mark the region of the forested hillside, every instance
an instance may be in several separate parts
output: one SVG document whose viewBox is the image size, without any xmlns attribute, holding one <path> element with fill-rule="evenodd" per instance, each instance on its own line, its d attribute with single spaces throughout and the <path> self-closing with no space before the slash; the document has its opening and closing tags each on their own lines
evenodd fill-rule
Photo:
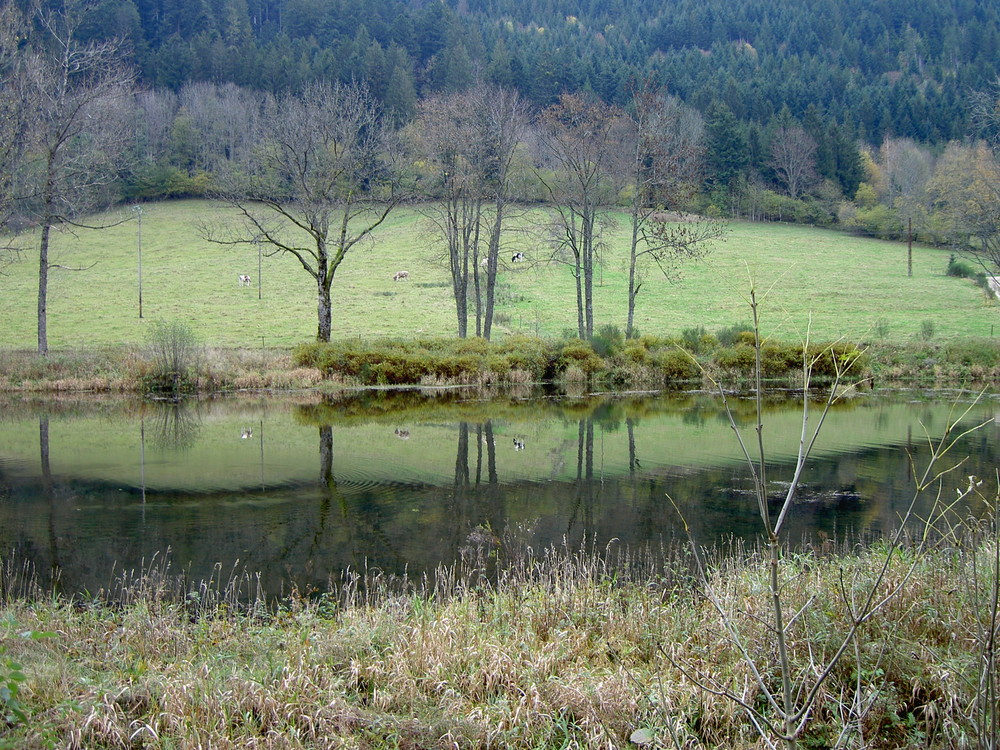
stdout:
<svg viewBox="0 0 1000 750">
<path fill-rule="evenodd" d="M 887 136 L 936 143 L 962 137 L 968 130 L 965 96 L 995 79 L 1000 63 L 1000 6 L 988 0 L 801 0 L 533 0 L 105 0 L 90 29 L 93 36 L 124 35 L 130 40 L 145 85 L 176 90 L 191 81 L 228 82 L 278 93 L 297 89 L 314 78 L 367 81 L 392 110 L 409 115 L 414 95 L 460 90 L 477 74 L 496 84 L 514 87 L 538 108 L 551 104 L 562 91 L 592 90 L 609 103 L 626 105 L 635 79 L 651 78 L 705 113 L 714 102 L 724 103 L 740 121 L 766 123 L 786 106 L 795 118 L 815 117 L 847 127 L 849 135 L 877 145 Z"/>
</svg>

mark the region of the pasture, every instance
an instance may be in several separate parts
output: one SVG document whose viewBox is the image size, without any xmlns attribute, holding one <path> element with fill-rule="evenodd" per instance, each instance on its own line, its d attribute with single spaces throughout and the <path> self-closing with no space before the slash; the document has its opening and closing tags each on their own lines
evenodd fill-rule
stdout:
<svg viewBox="0 0 1000 750">
<path fill-rule="evenodd" d="M 751 274 L 760 292 L 770 289 L 764 305 L 763 329 L 781 339 L 797 340 L 811 317 L 813 337 L 905 342 L 933 333 L 934 340 L 993 336 L 999 310 L 972 282 L 947 276 L 948 250 L 914 247 L 912 277 L 907 277 L 905 245 L 791 225 L 732 223 L 727 240 L 717 245 L 705 261 L 685 266 L 682 282 L 669 285 L 651 268 L 637 300 L 636 325 L 641 333 L 670 336 L 700 325 L 711 331 L 750 319 L 745 299 Z M 253 247 L 226 248 L 201 239 L 198 224 L 227 219 L 229 208 L 209 201 L 179 201 L 144 205 L 142 225 L 142 320 L 138 314 L 138 234 L 135 220 L 107 230 L 52 234 L 51 262 L 59 266 L 50 272 L 48 334 L 53 351 L 141 343 L 151 320 L 185 321 L 204 344 L 225 347 L 280 348 L 315 339 L 316 285 L 292 256 L 263 257 L 258 280 L 258 253 Z M 376 233 L 373 242 L 352 251 L 339 270 L 333 285 L 333 338 L 447 336 L 457 330 L 450 281 L 441 250 L 418 209 L 399 209 Z M 526 231 L 516 233 L 500 259 L 496 334 L 524 333 L 552 337 L 575 331 L 575 285 L 569 266 L 550 261 L 545 238 L 545 214 L 539 208 L 522 219 Z M 0 276 L 0 348 L 33 349 L 36 341 L 37 238 L 27 234 L 17 239 L 24 251 Z M 595 280 L 595 325 L 613 324 L 625 329 L 628 233 L 624 215 L 608 235 Z M 525 262 L 509 263 L 515 252 L 523 252 Z M 397 271 L 408 271 L 408 277 L 394 281 Z"/>
</svg>

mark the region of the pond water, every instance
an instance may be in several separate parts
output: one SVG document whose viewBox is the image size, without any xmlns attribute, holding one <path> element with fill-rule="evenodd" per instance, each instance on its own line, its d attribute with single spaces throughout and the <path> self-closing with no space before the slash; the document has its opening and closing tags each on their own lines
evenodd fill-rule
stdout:
<svg viewBox="0 0 1000 750">
<path fill-rule="evenodd" d="M 289 585 L 322 589 L 347 568 L 378 568 L 394 573 L 422 573 L 456 560 L 487 529 L 510 545 L 618 545 L 636 551 L 686 539 L 681 513 L 699 544 L 732 537 L 758 538 L 759 523 L 749 475 L 721 400 L 712 394 L 566 396 L 534 389 L 485 397 L 478 392 L 369 391 L 324 398 L 317 395 L 234 395 L 175 404 L 124 398 L 9 399 L 0 403 L 0 551 L 9 566 L 32 565 L 45 586 L 57 570 L 62 591 L 96 591 L 110 586 L 116 571 L 140 569 L 158 559 L 196 580 L 238 569 L 259 572 L 266 593 L 287 592 Z M 970 405 L 961 425 L 987 424 L 962 439 L 940 466 L 962 465 L 943 479 L 946 498 L 968 483 L 968 475 L 996 477 L 1000 400 L 940 392 L 870 393 L 838 402 L 826 420 L 788 524 L 788 539 L 805 542 L 873 536 L 892 530 L 915 492 L 910 467 L 926 464 L 927 445 Z M 769 487 L 778 499 L 789 482 L 801 428 L 801 399 L 793 394 L 772 394 L 767 399 L 764 418 Z M 734 399 L 734 416 L 748 440 L 754 441 L 752 400 Z"/>
</svg>

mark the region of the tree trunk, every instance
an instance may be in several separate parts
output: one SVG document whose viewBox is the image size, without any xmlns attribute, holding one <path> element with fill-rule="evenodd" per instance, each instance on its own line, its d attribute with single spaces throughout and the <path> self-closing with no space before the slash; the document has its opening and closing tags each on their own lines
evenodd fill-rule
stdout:
<svg viewBox="0 0 1000 750">
<path fill-rule="evenodd" d="M 457 332 L 459 338 L 467 338 L 468 315 L 467 302 L 468 276 L 468 263 L 459 245 L 459 238 L 455 237 L 449 242 L 450 248 L 451 273 L 457 321 Z"/>
<path fill-rule="evenodd" d="M 593 338 L 594 327 L 593 314 L 593 257 L 591 248 L 590 257 L 584 267 L 584 289 L 585 339 L 589 341 Z"/>
<path fill-rule="evenodd" d="M 584 269 L 584 284 L 585 326 L 586 340 L 592 340 L 594 331 L 593 306 L 593 290 L 595 253 L 594 246 L 594 213 L 593 208 L 588 207 L 583 223 Z"/>
<path fill-rule="evenodd" d="M 581 340 L 586 338 L 584 315 L 583 288 L 583 272 L 580 255 L 577 251 L 575 257 L 575 264 L 574 273 L 576 285 L 577 314 L 578 320 L 578 335 Z"/>
<path fill-rule="evenodd" d="M 495 285 L 498 262 L 500 241 L 500 235 L 502 227 L 504 205 L 499 199 L 496 204 L 496 213 L 490 239 L 488 254 L 487 273 L 486 306 L 482 336 L 487 340 L 491 338 L 495 301 Z"/>
<path fill-rule="evenodd" d="M 463 308 L 464 312 L 462 326 L 463 330 L 462 337 L 466 337 L 468 329 L 468 301 L 470 273 L 475 276 L 478 270 L 477 265 L 479 252 L 481 232 L 481 203 L 477 200 L 475 208 L 475 218 L 472 228 L 472 236 L 467 240 L 463 254 Z M 477 298 L 477 319 L 479 301 Z M 476 284 L 478 296 L 478 279 Z M 477 324 L 477 336 L 479 336 Z M 470 262 L 473 267 L 470 269 Z"/>
<path fill-rule="evenodd" d="M 491 338 L 495 299 L 494 299 L 496 270 L 497 264 L 496 258 L 491 252 L 487 268 L 487 278 L 486 299 L 483 324 L 483 336 L 488 342 Z"/>
<path fill-rule="evenodd" d="M 455 195 L 453 188 L 445 204 L 444 215 L 444 224 L 449 260 L 449 266 L 457 323 L 458 338 L 465 338 L 467 334 L 467 276 L 463 276 L 463 270 L 467 270 L 467 265 L 463 263 L 463 254 L 467 246 L 465 242 L 465 221 L 467 217 L 465 200 Z"/>
<path fill-rule="evenodd" d="M 463 339 L 467 338 L 468 332 L 467 288 L 467 278 L 463 278 L 461 288 L 456 290 L 456 302 L 458 330 L 458 337 Z"/>
<path fill-rule="evenodd" d="M 475 259 L 473 271 L 476 323 L 476 336 L 480 338 L 483 334 L 482 325 L 483 327 L 483 307 L 482 290 L 480 269 L 478 255 Z"/>
<path fill-rule="evenodd" d="M 625 334 L 625 339 L 631 339 L 633 334 L 635 302 L 638 291 L 636 284 L 637 247 L 639 226 L 638 207 L 634 205 L 631 218 L 632 228 L 630 245 L 629 274 L 627 300 L 627 320 Z"/>
<path fill-rule="evenodd" d="M 48 255 L 51 226 L 51 221 L 47 217 L 42 227 L 39 256 L 39 276 L 37 310 L 37 337 L 38 353 L 45 356 L 48 350 L 47 337 L 47 293 L 49 264 Z"/>
<path fill-rule="evenodd" d="M 318 293 L 318 326 L 317 341 L 327 343 L 331 340 L 331 300 L 330 285 L 325 276 L 322 274 L 317 277 Z"/>
<path fill-rule="evenodd" d="M 331 486 L 334 478 L 333 471 L 333 435 L 331 426 L 319 426 L 320 448 L 320 468 L 321 480 L 324 485 Z"/>
</svg>

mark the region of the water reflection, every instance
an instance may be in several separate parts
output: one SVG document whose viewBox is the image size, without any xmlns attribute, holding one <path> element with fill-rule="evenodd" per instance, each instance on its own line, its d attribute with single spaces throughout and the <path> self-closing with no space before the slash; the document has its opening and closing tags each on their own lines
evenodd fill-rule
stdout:
<svg viewBox="0 0 1000 750">
<path fill-rule="evenodd" d="M 169 450 L 180 451 L 190 450 L 197 442 L 201 423 L 201 416 L 199 412 L 199 401 L 174 401 L 158 401 L 150 405 L 148 410 L 151 414 L 151 440 L 157 445 Z M 145 410 L 142 417 L 144 430 Z"/>
<path fill-rule="evenodd" d="M 501 535 L 537 549 L 549 544 L 618 543 L 631 548 L 655 547 L 683 535 L 678 509 L 699 541 L 710 542 L 727 535 L 752 537 L 758 530 L 752 486 L 721 404 L 711 394 L 689 393 L 666 397 L 630 395 L 574 398 L 543 392 L 489 398 L 462 391 L 424 392 L 363 392 L 332 398 L 243 396 L 178 404 L 84 398 L 4 404 L 0 419 L 0 549 L 76 591 L 107 587 L 114 570 L 137 568 L 168 551 L 174 567 L 197 579 L 238 565 L 262 573 L 266 591 L 277 593 L 290 584 L 322 588 L 347 567 L 418 573 L 465 556 L 488 559 Z M 882 397 L 874 395 L 839 404 L 828 419 L 789 526 L 792 539 L 885 533 L 913 495 L 910 456 L 918 467 L 928 456 L 923 434 L 937 434 L 949 420 L 949 397 L 911 393 Z M 778 504 L 790 475 L 800 427 L 798 405 L 777 393 L 766 405 L 765 424 L 773 501 Z M 995 422 L 963 440 L 952 460 L 969 457 L 959 476 L 946 475 L 946 493 L 969 474 L 992 476 L 1000 430 Z M 967 423 L 992 417 L 995 401 L 989 400 L 975 407 Z M 736 401 L 737 420 L 753 426 L 753 403 Z"/>
</svg>

